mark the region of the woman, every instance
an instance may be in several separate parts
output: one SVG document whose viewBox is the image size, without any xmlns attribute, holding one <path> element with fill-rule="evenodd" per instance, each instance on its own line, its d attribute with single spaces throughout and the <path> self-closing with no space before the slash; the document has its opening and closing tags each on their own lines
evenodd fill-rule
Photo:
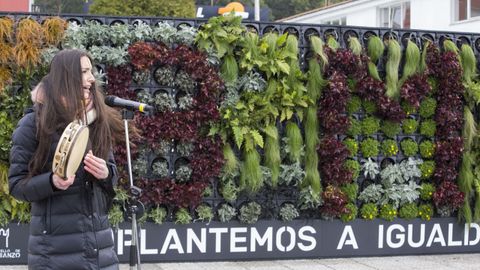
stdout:
<svg viewBox="0 0 480 270">
<path fill-rule="evenodd" d="M 31 217 L 28 264 L 30 269 L 118 269 L 118 260 L 114 250 L 113 234 L 108 221 L 108 209 L 115 192 L 113 188 L 117 181 L 117 173 L 111 149 L 114 142 L 122 139 L 123 128 L 119 113 L 105 105 L 102 93 L 96 88 L 91 60 L 85 52 L 78 50 L 62 50 L 52 60 L 49 73 L 43 79 L 36 92 L 36 100 L 33 111 L 25 115 L 20 121 L 12 137 L 13 144 L 10 154 L 9 185 L 11 195 L 18 199 L 31 202 Z M 67 125 L 74 121 L 80 121 L 87 124 L 90 131 L 89 143 L 82 163 L 74 175 L 64 179 L 52 172 L 52 161 L 59 138 Z"/>
</svg>

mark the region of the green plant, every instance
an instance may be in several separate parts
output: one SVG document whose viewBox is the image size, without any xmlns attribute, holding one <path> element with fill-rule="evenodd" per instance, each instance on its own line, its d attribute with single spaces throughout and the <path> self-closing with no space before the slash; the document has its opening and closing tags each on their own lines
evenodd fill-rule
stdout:
<svg viewBox="0 0 480 270">
<path fill-rule="evenodd" d="M 264 165 L 271 170 L 271 178 L 272 188 L 276 188 L 278 184 L 278 180 L 280 172 L 281 157 L 280 156 L 280 143 L 278 131 L 277 127 L 274 125 L 270 125 L 265 128 L 266 138 L 265 142 L 264 157 Z"/>
<path fill-rule="evenodd" d="M 396 156 L 399 150 L 396 141 L 389 139 L 385 140 L 384 140 L 381 145 L 382 153 L 387 157 Z"/>
<path fill-rule="evenodd" d="M 418 127 L 418 121 L 414 119 L 405 119 L 402 123 L 402 129 L 404 134 L 411 134 L 415 133 Z"/>
<path fill-rule="evenodd" d="M 192 219 L 188 209 L 186 208 L 181 208 L 177 210 L 175 214 L 175 223 L 178 224 L 187 224 L 191 223 Z"/>
<path fill-rule="evenodd" d="M 348 101 L 346 106 L 346 110 L 348 114 L 351 114 L 356 113 L 360 110 L 362 103 L 362 102 L 359 96 L 353 95 Z"/>
<path fill-rule="evenodd" d="M 303 140 L 300 128 L 297 124 L 291 121 L 288 121 L 286 125 L 286 137 L 287 141 L 285 149 L 288 154 L 288 159 L 289 157 L 290 162 L 301 162 L 301 158 L 304 154 L 303 144 Z"/>
<path fill-rule="evenodd" d="M 300 163 L 298 162 L 288 165 L 284 165 L 282 164 L 280 169 L 279 184 L 281 184 L 289 186 L 289 185 L 298 186 L 304 178 L 305 176 L 305 172 L 302 168 Z"/>
<path fill-rule="evenodd" d="M 213 194 L 213 190 L 211 186 L 209 186 L 211 185 L 207 186 L 204 190 L 202 194 L 202 197 L 211 197 Z"/>
<path fill-rule="evenodd" d="M 152 169 L 154 175 L 157 175 L 161 177 L 166 177 L 169 175 L 168 168 L 168 164 L 166 160 L 162 159 L 163 160 L 157 160 L 153 162 Z M 142 175 L 146 175 L 146 173 Z M 146 160 L 143 161 L 146 162 Z M 136 160 L 139 161 L 141 160 Z M 138 174 L 141 175 L 143 174 Z"/>
<path fill-rule="evenodd" d="M 249 202 L 241 207 L 240 210 L 240 214 L 239 219 L 242 223 L 251 224 L 255 223 L 258 219 L 261 214 L 261 207 L 258 203 L 254 202 Z"/>
<path fill-rule="evenodd" d="M 346 210 L 346 213 L 341 214 L 340 219 L 344 222 L 349 222 L 355 219 L 358 213 L 358 207 L 353 203 L 349 203 L 345 206 Z"/>
<path fill-rule="evenodd" d="M 428 159 L 433 157 L 435 152 L 435 145 L 432 141 L 428 140 L 425 140 L 421 142 L 419 146 L 420 153 L 423 158 Z"/>
<path fill-rule="evenodd" d="M 420 216 L 423 220 L 428 221 L 430 220 L 434 213 L 433 206 L 430 204 L 423 204 L 418 207 L 418 216 Z"/>
<path fill-rule="evenodd" d="M 426 200 L 431 200 L 434 192 L 435 192 L 435 188 L 433 184 L 429 183 L 424 183 L 421 185 L 420 194 L 420 198 L 423 200 L 428 201 Z"/>
<path fill-rule="evenodd" d="M 376 140 L 371 138 L 367 138 L 361 142 L 361 146 L 360 147 L 363 157 L 368 158 L 373 157 L 378 155 L 379 151 L 379 142 Z"/>
<path fill-rule="evenodd" d="M 361 201 L 365 203 L 377 203 L 382 198 L 382 194 L 385 192 L 381 185 L 377 184 L 370 184 L 370 185 L 363 189 L 357 198 Z"/>
<path fill-rule="evenodd" d="M 420 134 L 421 134 L 428 137 L 432 137 L 435 135 L 436 131 L 436 123 L 435 121 L 431 119 L 428 119 L 421 122 L 420 130 Z"/>
<path fill-rule="evenodd" d="M 213 218 L 214 215 L 211 207 L 203 204 L 204 205 L 199 205 L 195 210 L 197 214 L 199 220 L 200 220 L 203 222 L 210 222 Z"/>
<path fill-rule="evenodd" d="M 372 114 L 376 112 L 377 110 L 377 108 L 375 102 L 367 100 L 364 100 L 362 104 L 364 111 L 368 114 Z"/>
<path fill-rule="evenodd" d="M 370 158 L 367 159 L 367 160 L 363 162 L 362 166 L 362 170 L 364 170 L 364 177 L 366 178 L 375 179 L 376 176 L 379 172 L 379 165 L 374 161 Z"/>
<path fill-rule="evenodd" d="M 435 113 L 437 102 L 434 98 L 428 97 L 429 98 L 425 98 L 421 103 L 419 108 L 419 112 L 420 116 L 424 118 L 428 118 L 432 117 Z"/>
<path fill-rule="evenodd" d="M 398 76 L 399 72 L 398 72 L 400 64 L 402 54 L 401 53 L 401 49 L 399 43 L 393 39 L 388 39 L 388 59 L 385 67 L 386 73 L 386 90 L 385 95 L 393 99 L 398 100 L 400 93 L 398 83 Z"/>
<path fill-rule="evenodd" d="M 119 224 L 124 221 L 124 213 L 121 208 L 121 205 L 116 204 L 112 206 L 112 207 L 109 211 L 108 216 L 109 222 L 112 226 L 113 227 L 118 227 Z"/>
<path fill-rule="evenodd" d="M 228 181 L 221 186 L 220 192 L 223 198 L 228 202 L 234 202 L 237 198 L 239 189 L 238 188 L 234 182 L 230 180 L 231 181 Z"/>
<path fill-rule="evenodd" d="M 347 196 L 349 202 L 353 203 L 356 201 L 359 187 L 357 183 L 348 183 L 350 184 L 345 184 L 340 187 L 341 191 Z"/>
<path fill-rule="evenodd" d="M 352 117 L 349 118 L 350 125 L 348 128 L 347 133 L 346 131 L 347 135 L 348 135 L 353 137 L 361 134 L 362 127 L 361 126 L 361 122 L 358 120 Z"/>
<path fill-rule="evenodd" d="M 401 127 L 399 123 L 397 123 L 385 120 L 382 125 L 381 128 L 382 132 L 388 137 L 394 139 L 396 135 L 397 135 L 400 133 L 401 129 Z"/>
<path fill-rule="evenodd" d="M 358 161 L 350 159 L 349 159 L 345 161 L 344 167 L 348 170 L 352 172 L 352 180 L 355 181 L 359 176 L 361 168 L 360 164 Z"/>
<path fill-rule="evenodd" d="M 380 121 L 378 118 L 374 117 L 367 117 L 363 119 L 361 124 L 362 128 L 362 134 L 367 135 L 367 136 L 372 135 L 378 131 L 380 127 Z"/>
<path fill-rule="evenodd" d="M 153 103 L 154 103 L 156 108 L 158 112 L 172 111 L 176 106 L 175 100 L 173 96 L 163 91 L 157 91 L 154 95 L 153 99 Z"/>
<path fill-rule="evenodd" d="M 408 116 L 412 114 L 416 113 L 417 110 L 416 109 L 414 106 L 405 101 L 404 100 L 401 104 L 401 106 L 403 110 L 406 114 Z"/>
<path fill-rule="evenodd" d="M 380 211 L 379 217 L 384 219 L 388 221 L 393 221 L 397 215 L 397 211 L 395 207 L 393 205 L 389 204 L 385 204 L 381 206 Z"/>
<path fill-rule="evenodd" d="M 152 219 L 152 221 L 156 224 L 162 224 L 165 220 L 167 217 L 168 212 L 167 211 L 165 207 L 157 206 L 154 208 L 152 208 L 148 214 L 148 218 Z"/>
<path fill-rule="evenodd" d="M 319 193 L 318 193 L 313 190 L 312 186 L 308 186 L 305 188 L 301 188 L 298 200 L 299 209 L 303 210 L 310 209 L 315 209 L 321 205 L 322 203 L 322 199 Z"/>
<path fill-rule="evenodd" d="M 241 167 L 240 182 L 240 190 L 246 189 L 249 193 L 254 193 L 260 190 L 260 188 L 264 185 L 262 173 L 260 166 L 260 156 L 258 152 L 254 149 L 249 151 L 244 149 L 244 161 Z"/>
<path fill-rule="evenodd" d="M 295 206 L 291 203 L 286 203 L 284 204 L 283 204 L 279 211 L 279 215 L 283 221 L 290 221 L 298 217 L 299 215 L 298 211 Z"/>
<path fill-rule="evenodd" d="M 371 220 L 375 219 L 378 215 L 378 209 L 376 205 L 377 204 L 371 203 L 365 203 L 367 204 L 363 204 L 360 210 L 360 214 L 363 219 Z"/>
<path fill-rule="evenodd" d="M 175 180 L 181 183 L 184 183 L 189 181 L 191 177 L 193 171 L 192 170 L 188 165 L 181 165 L 183 166 L 179 166 L 175 171 Z"/>
<path fill-rule="evenodd" d="M 237 213 L 236 209 L 228 204 L 222 204 L 220 208 L 217 211 L 218 217 L 221 222 L 227 222 L 237 215 Z"/>
<path fill-rule="evenodd" d="M 427 160 L 429 161 L 424 161 L 419 167 L 422 176 L 420 177 L 423 179 L 429 179 L 433 174 L 435 170 L 436 164 L 435 166 L 435 161 L 431 160 Z"/>
<path fill-rule="evenodd" d="M 345 138 L 347 139 L 343 140 L 343 144 L 346 146 L 350 153 L 351 158 L 352 157 L 356 155 L 357 155 L 359 146 L 357 141 L 355 139 L 351 138 Z"/>
<path fill-rule="evenodd" d="M 414 203 L 407 203 L 407 204 L 402 205 L 399 211 L 399 216 L 400 218 L 411 219 L 416 218 L 418 215 L 419 210 L 416 204 Z"/>
<path fill-rule="evenodd" d="M 405 156 L 415 156 L 418 152 L 418 145 L 414 140 L 410 138 L 405 138 L 407 139 L 402 140 L 400 144 L 401 144 L 402 151 Z"/>
</svg>

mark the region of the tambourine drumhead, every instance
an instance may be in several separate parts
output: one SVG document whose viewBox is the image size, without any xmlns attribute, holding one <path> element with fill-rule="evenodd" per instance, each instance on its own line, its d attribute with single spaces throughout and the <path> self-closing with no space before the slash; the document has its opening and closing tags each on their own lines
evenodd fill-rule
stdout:
<svg viewBox="0 0 480 270">
<path fill-rule="evenodd" d="M 83 159 L 87 145 L 89 136 L 89 130 L 87 126 L 72 122 L 65 129 L 61 136 L 55 151 L 55 153 L 52 165 L 52 171 L 56 174 L 65 179 L 70 176 L 74 175 Z"/>
</svg>

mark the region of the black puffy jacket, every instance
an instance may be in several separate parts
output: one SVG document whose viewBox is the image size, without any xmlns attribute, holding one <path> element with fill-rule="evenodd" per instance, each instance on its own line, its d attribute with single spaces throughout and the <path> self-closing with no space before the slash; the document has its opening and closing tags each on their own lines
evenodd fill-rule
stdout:
<svg viewBox="0 0 480 270">
<path fill-rule="evenodd" d="M 28 261 L 29 269 L 118 269 L 118 260 L 114 250 L 114 244 L 113 233 L 108 221 L 108 202 L 114 194 L 113 185 L 118 181 L 112 154 L 107 162 L 109 166 L 110 173 L 108 178 L 104 180 L 98 180 L 84 170 L 83 163 L 77 171 L 74 183 L 66 190 L 55 190 L 51 182 L 51 161 L 61 134 L 57 134 L 51 147 L 49 156 L 41 174 L 37 175 L 25 182 L 28 171 L 28 164 L 37 147 L 35 113 L 29 112 L 21 119 L 12 137 L 13 144 L 10 155 L 9 182 L 10 194 L 20 200 L 31 202 L 31 212 L 30 235 L 28 245 Z"/>
</svg>

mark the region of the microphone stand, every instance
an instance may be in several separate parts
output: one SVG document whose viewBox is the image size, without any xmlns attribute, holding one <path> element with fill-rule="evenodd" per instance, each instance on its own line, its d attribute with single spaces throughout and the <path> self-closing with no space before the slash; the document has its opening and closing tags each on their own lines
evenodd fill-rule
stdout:
<svg viewBox="0 0 480 270">
<path fill-rule="evenodd" d="M 132 237 L 130 251 L 130 269 L 132 270 L 136 269 L 141 270 L 140 254 L 139 243 L 139 237 L 137 227 L 137 214 L 140 219 L 144 211 L 144 207 L 142 203 L 138 200 L 141 194 L 142 190 L 134 185 L 133 182 L 131 159 L 128 125 L 128 120 L 132 120 L 134 117 L 134 112 L 126 109 L 122 109 L 122 118 L 124 121 L 125 135 L 127 155 L 128 170 L 130 186 L 130 190 L 131 198 L 128 204 L 127 213 L 130 215 L 132 224 Z"/>
</svg>

